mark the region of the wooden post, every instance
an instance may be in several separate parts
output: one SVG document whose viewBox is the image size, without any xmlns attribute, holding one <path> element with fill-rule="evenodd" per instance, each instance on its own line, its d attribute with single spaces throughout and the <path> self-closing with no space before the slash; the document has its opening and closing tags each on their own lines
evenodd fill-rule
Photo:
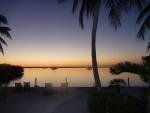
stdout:
<svg viewBox="0 0 150 113">
<path fill-rule="evenodd" d="M 130 78 L 128 76 L 128 87 L 130 87 Z"/>
<path fill-rule="evenodd" d="M 67 77 L 66 79 L 66 84 L 67 82 Z"/>
<path fill-rule="evenodd" d="M 35 86 L 37 86 L 37 78 L 35 78 Z"/>
</svg>

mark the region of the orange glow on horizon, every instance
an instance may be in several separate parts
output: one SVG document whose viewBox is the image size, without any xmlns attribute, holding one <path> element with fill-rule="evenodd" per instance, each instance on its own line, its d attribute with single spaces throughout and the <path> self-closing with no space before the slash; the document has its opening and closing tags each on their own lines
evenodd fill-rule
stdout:
<svg viewBox="0 0 150 113">
<path fill-rule="evenodd" d="M 4 63 L 15 65 L 19 65 L 23 67 L 89 67 L 87 66 L 91 67 L 93 65 L 88 63 L 89 62 L 79 62 L 81 63 L 77 62 L 75 62 L 77 63 L 73 62 L 59 63 L 53 63 L 55 62 L 51 63 L 47 63 L 43 62 L 44 63 L 40 62 L 42 63 L 38 62 L 31 62 L 33 63 L 29 62 L 6 62 Z M 99 62 L 98 67 L 108 67 L 112 65 L 111 63 L 100 63 Z"/>
<path fill-rule="evenodd" d="M 87 57 L 80 59 L 73 59 L 69 58 L 71 59 L 64 58 L 60 59 L 62 58 L 56 60 L 52 59 L 39 59 L 33 58 L 25 59 L 25 60 L 21 58 L 20 59 L 16 59 L 2 60 L 0 63 L 5 63 L 15 65 L 19 65 L 25 67 L 86 67 L 90 66 L 90 67 L 92 66 L 91 59 Z M 127 61 L 135 62 L 140 63 L 136 61 L 141 61 L 138 59 L 129 59 L 129 57 L 126 61 L 126 58 L 116 58 L 118 57 L 114 58 L 110 58 L 112 59 L 108 58 L 104 57 L 105 58 L 98 57 L 97 60 L 98 67 L 109 67 L 120 62 Z"/>
</svg>

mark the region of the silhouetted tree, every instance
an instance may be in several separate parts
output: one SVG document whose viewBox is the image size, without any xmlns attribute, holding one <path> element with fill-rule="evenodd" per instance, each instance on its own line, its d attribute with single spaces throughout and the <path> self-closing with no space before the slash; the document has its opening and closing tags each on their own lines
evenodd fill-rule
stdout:
<svg viewBox="0 0 150 113">
<path fill-rule="evenodd" d="M 9 82 L 12 81 L 13 81 L 21 78 L 23 75 L 24 70 L 23 69 L 21 66 L 16 66 L 8 64 L 0 64 L 0 83 L 1 85 L 5 85 L 7 88 L 7 84 L 11 83 Z"/>
<path fill-rule="evenodd" d="M 8 22 L 5 16 L 1 15 L 0 16 L 0 32 L 2 36 L 5 36 L 9 38 L 10 39 L 12 39 L 10 33 L 9 35 L 9 31 L 12 30 L 8 27 L 1 26 L 3 25 L 1 24 L 6 24 L 6 26 Z M 0 39 L 0 53 L 1 51 L 4 56 L 4 53 L 2 45 L 3 44 L 7 46 L 7 44 L 2 38 L 1 36 Z"/>
<path fill-rule="evenodd" d="M 109 87 L 114 88 L 116 89 L 117 93 L 121 94 L 120 93 L 120 87 L 125 87 L 127 85 L 125 81 L 126 80 L 119 78 L 121 79 L 114 78 L 116 79 L 110 80 L 109 85 Z"/>
<path fill-rule="evenodd" d="M 110 73 L 116 75 L 118 75 L 124 72 L 127 72 L 132 73 L 138 75 L 139 75 L 139 76 L 142 80 L 143 81 L 147 83 L 148 83 L 149 87 L 148 102 L 148 108 L 147 113 L 150 113 L 150 56 L 145 56 L 147 57 L 142 57 L 142 63 L 138 64 L 129 62 L 127 61 L 119 63 L 111 67 L 110 68 Z"/>
<path fill-rule="evenodd" d="M 137 38 L 143 40 L 145 40 L 145 34 L 148 33 L 146 32 L 150 30 L 150 3 L 148 3 L 148 5 L 143 9 L 138 18 L 136 22 L 138 24 L 139 24 L 143 21 L 142 25 L 141 25 L 140 29 L 137 34 Z M 147 47 L 147 51 L 149 51 L 150 47 L 150 41 Z"/>
<path fill-rule="evenodd" d="M 92 36 L 92 62 L 94 77 L 96 85 L 98 91 L 102 91 L 101 84 L 99 76 L 97 63 L 96 52 L 96 34 L 98 22 L 100 8 L 103 6 L 105 6 L 108 10 L 108 18 L 110 22 L 110 25 L 115 28 L 116 31 L 117 29 L 117 28 L 121 26 L 121 16 L 122 12 L 124 12 L 126 13 L 134 6 L 140 10 L 141 10 L 142 6 L 142 4 L 144 0 L 74 0 L 72 11 L 74 13 L 78 5 L 79 1 L 83 2 L 81 4 L 81 6 L 79 16 L 79 23 L 82 29 L 84 28 L 84 24 L 83 21 L 85 14 L 87 17 L 92 16 L 93 18 Z M 58 0 L 60 3 L 65 1 L 67 0 Z"/>
</svg>

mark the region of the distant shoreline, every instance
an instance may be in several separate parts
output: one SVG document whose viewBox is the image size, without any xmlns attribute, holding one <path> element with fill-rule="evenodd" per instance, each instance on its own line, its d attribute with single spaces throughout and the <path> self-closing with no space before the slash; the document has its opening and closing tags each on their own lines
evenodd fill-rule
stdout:
<svg viewBox="0 0 150 113">
<path fill-rule="evenodd" d="M 89 68 L 87 67 L 63 67 L 58 66 L 58 67 L 55 68 Z M 49 66 L 51 67 L 22 67 L 25 68 L 53 68 L 53 66 Z M 104 67 L 97 67 L 100 68 L 109 68 L 111 66 L 106 66 Z"/>
</svg>

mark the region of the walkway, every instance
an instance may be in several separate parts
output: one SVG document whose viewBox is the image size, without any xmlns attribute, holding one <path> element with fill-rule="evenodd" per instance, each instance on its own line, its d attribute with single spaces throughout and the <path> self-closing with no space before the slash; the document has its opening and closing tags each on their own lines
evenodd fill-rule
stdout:
<svg viewBox="0 0 150 113">
<path fill-rule="evenodd" d="M 0 109 L 1 113 L 89 113 L 88 106 L 87 108 L 87 103 L 88 95 L 90 90 L 86 88 L 73 88 L 75 89 L 70 89 L 68 94 L 55 94 L 51 95 L 35 94 L 33 92 L 29 93 L 16 93 L 8 94 L 6 95 L 6 99 L 3 99 L 1 95 L 0 100 Z"/>
</svg>

